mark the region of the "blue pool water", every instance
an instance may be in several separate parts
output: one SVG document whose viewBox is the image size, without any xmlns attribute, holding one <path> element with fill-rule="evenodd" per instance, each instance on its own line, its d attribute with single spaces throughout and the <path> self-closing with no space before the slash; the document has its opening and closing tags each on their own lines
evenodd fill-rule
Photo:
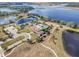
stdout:
<svg viewBox="0 0 79 59">
<path fill-rule="evenodd" d="M 36 20 L 36 18 L 23 18 L 15 22 L 18 24 L 21 24 L 32 21 L 32 20 Z"/>
</svg>

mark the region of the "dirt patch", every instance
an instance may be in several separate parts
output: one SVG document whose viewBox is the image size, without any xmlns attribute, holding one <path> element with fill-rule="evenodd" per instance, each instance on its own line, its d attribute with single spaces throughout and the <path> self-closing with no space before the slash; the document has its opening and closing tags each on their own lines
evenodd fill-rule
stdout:
<svg viewBox="0 0 79 59">
<path fill-rule="evenodd" d="M 13 52 L 13 53 L 8 56 L 9 57 L 51 57 L 49 56 L 53 57 L 54 55 L 52 52 L 42 46 L 38 43 L 36 44 L 31 44 L 33 45 L 26 43 L 23 44 L 23 45 L 16 48 Z"/>
</svg>

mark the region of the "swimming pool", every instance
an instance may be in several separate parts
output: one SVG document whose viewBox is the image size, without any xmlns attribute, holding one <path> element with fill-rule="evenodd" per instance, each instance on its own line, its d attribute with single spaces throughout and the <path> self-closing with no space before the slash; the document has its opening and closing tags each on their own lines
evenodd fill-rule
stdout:
<svg viewBox="0 0 79 59">
<path fill-rule="evenodd" d="M 36 20 L 36 18 L 23 18 L 21 19 L 17 21 L 16 20 L 16 24 L 21 24 L 32 21 L 32 20 Z"/>
</svg>

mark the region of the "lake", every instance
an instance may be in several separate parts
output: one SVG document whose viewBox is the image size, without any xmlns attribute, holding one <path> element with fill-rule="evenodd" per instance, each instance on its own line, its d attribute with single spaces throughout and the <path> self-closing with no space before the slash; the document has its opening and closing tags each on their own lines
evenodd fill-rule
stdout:
<svg viewBox="0 0 79 59">
<path fill-rule="evenodd" d="M 33 10 L 28 12 L 28 13 L 32 13 L 41 15 L 46 17 L 50 19 L 62 20 L 70 22 L 74 22 L 79 23 L 79 9 L 72 9 L 63 7 L 66 5 L 59 5 L 55 6 L 41 5 L 25 5 L 27 6 L 31 6 L 36 9 Z M 16 10 L 1 9 L 0 10 L 0 11 L 13 12 Z M 23 4 L 23 6 L 24 6 L 24 5 Z"/>
<path fill-rule="evenodd" d="M 9 21 L 14 22 L 16 21 L 16 16 L 10 16 L 6 17 L 2 17 L 2 19 L 0 16 L 0 24 L 6 24 L 11 22 Z"/>
<path fill-rule="evenodd" d="M 16 18 L 16 16 L 11 16 L 2 18 L 0 16 L 0 24 L 5 24 L 9 23 L 9 20 L 14 21 Z M 17 10 L 12 10 L 8 8 L 0 8 L 0 12 L 9 12 L 7 13 L 13 12 L 17 12 Z"/>
<path fill-rule="evenodd" d="M 79 9 L 74 9 L 66 8 L 63 6 L 42 6 L 34 5 L 36 6 L 33 5 L 32 7 L 36 8 L 28 13 L 32 13 L 37 14 L 50 18 L 51 19 L 64 20 L 69 22 L 69 21 L 73 22 L 71 21 L 78 23 L 79 23 Z"/>
<path fill-rule="evenodd" d="M 0 12 L 17 12 L 17 10 L 12 10 L 8 8 L 0 8 Z"/>
<path fill-rule="evenodd" d="M 10 22 L 8 21 L 4 18 L 0 18 L 0 24 L 5 24 Z"/>
</svg>

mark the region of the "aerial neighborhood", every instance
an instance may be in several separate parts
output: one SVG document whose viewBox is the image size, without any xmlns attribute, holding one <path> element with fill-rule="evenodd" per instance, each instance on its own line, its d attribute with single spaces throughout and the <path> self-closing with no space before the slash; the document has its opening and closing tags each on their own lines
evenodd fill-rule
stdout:
<svg viewBox="0 0 79 59">
<path fill-rule="evenodd" d="M 79 2 L 78 4 L 74 3 L 60 2 L 46 2 L 42 3 L 26 2 L 7 2 L 3 3 L 0 3 L 0 57 L 41 57 L 59 57 L 77 56 L 79 57 L 79 26 L 79 12 L 78 7 L 79 9 Z"/>
<path fill-rule="evenodd" d="M 43 21 L 39 20 L 41 18 L 39 18 L 35 16 L 36 17 L 23 17 L 19 18 L 19 20 L 12 22 L 14 21 L 9 21 L 12 23 L 8 24 L 7 23 L 4 27 L 3 25 L 3 29 L 1 31 L 2 35 L 1 33 L 2 36 L 0 38 L 1 42 L 0 40 L 1 51 L 7 51 L 15 47 L 23 42 L 28 42 L 32 44 L 36 42 L 40 42 L 43 41 L 43 37 L 47 36 L 46 35 L 46 34 L 50 34 L 49 30 L 52 28 Z"/>
</svg>

